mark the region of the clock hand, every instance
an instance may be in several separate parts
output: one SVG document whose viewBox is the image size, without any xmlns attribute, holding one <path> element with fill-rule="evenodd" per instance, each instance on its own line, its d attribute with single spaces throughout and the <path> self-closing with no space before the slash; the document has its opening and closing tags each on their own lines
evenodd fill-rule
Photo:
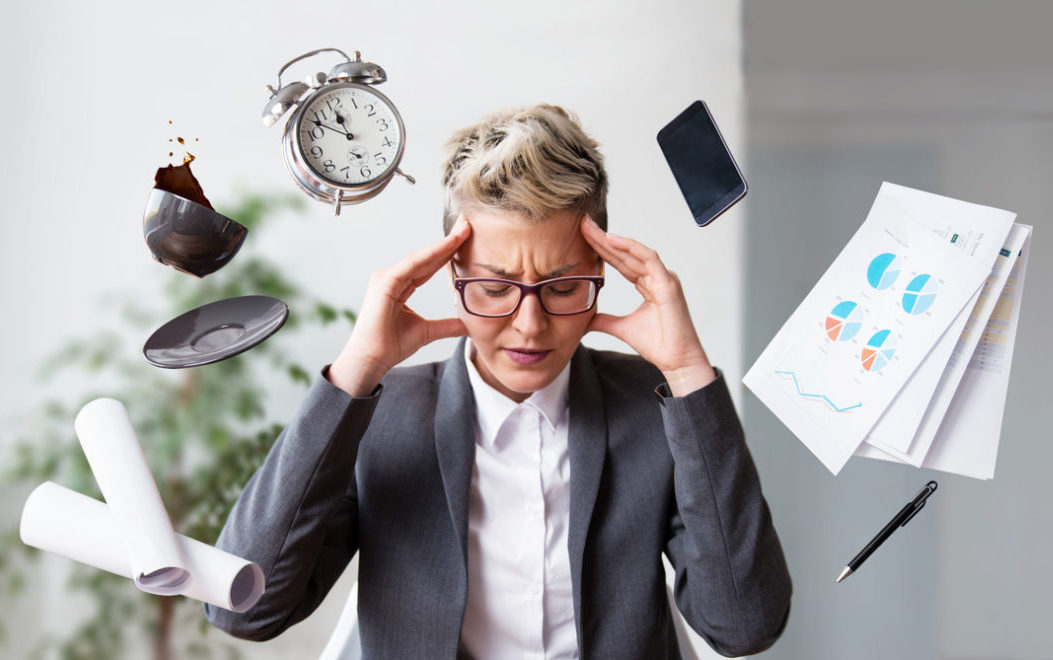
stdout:
<svg viewBox="0 0 1053 660">
<path fill-rule="evenodd" d="M 346 126 L 349 122 L 338 112 L 333 111 L 336 116 L 337 123 L 342 127 L 346 136 L 348 140 L 352 140 L 354 137 L 350 132 Z"/>
<path fill-rule="evenodd" d="M 343 135 L 345 135 L 346 139 L 351 140 L 355 137 L 349 132 L 340 128 L 333 127 L 329 125 L 316 120 L 311 120 L 316 126 L 325 128 Z"/>
</svg>

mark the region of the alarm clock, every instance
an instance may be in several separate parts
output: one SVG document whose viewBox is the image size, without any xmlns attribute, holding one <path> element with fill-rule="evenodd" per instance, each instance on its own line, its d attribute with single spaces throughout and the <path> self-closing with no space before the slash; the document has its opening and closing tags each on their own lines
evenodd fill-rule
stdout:
<svg viewBox="0 0 1053 660">
<path fill-rule="evenodd" d="M 264 109 L 262 119 L 265 126 L 271 126 L 289 112 L 293 113 L 286 124 L 281 141 L 283 157 L 288 170 L 299 187 L 312 198 L 333 205 L 334 215 L 339 215 L 342 205 L 360 203 L 379 194 L 397 173 L 413 184 L 414 179 L 399 169 L 405 146 L 405 129 L 402 117 L 391 100 L 374 88 L 388 79 L 385 71 L 374 63 L 362 61 L 360 52 L 355 50 L 353 60 L 337 48 L 323 48 L 303 54 L 286 63 L 279 71 L 277 88 L 267 85 L 271 96 Z M 323 52 L 336 52 L 346 58 L 326 74 L 319 72 L 301 81 L 281 86 L 281 74 L 294 63 Z"/>
</svg>

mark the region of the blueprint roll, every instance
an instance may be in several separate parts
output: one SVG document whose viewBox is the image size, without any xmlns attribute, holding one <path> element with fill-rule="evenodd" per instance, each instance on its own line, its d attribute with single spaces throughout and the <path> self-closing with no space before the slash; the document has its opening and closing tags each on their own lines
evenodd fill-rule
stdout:
<svg viewBox="0 0 1053 660">
<path fill-rule="evenodd" d="M 131 563 L 135 583 L 141 590 L 158 595 L 175 595 L 190 577 L 179 545 L 126 409 L 119 400 L 101 397 L 86 404 L 77 415 L 74 426 L 85 455 L 105 500 L 119 528 L 119 537 L 124 540 Z"/>
<path fill-rule="evenodd" d="M 133 579 L 135 574 L 122 538 L 123 529 L 107 504 L 54 483 L 45 481 L 31 493 L 24 506 L 20 527 L 21 540 L 26 544 L 98 569 Z M 174 595 L 181 595 L 241 614 L 252 607 L 264 592 L 265 582 L 262 570 L 254 563 L 185 536 L 176 534 L 176 540 L 188 567 L 188 576 Z"/>
</svg>

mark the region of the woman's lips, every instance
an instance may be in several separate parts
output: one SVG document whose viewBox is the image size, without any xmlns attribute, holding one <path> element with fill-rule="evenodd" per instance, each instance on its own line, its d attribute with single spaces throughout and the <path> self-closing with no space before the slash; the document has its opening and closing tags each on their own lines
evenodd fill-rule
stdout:
<svg viewBox="0 0 1053 660">
<path fill-rule="evenodd" d="M 546 350 L 511 349 L 507 348 L 503 350 L 510 359 L 519 364 L 529 365 L 539 363 L 552 351 Z"/>
</svg>

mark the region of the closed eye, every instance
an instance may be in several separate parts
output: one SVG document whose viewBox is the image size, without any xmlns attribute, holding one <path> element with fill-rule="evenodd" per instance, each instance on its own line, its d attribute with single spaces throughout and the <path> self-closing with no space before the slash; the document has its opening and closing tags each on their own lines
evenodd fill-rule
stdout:
<svg viewBox="0 0 1053 660">
<path fill-rule="evenodd" d="M 481 286 L 486 295 L 495 297 L 504 295 L 514 288 L 510 285 L 504 284 L 488 284 Z"/>
<path fill-rule="evenodd" d="M 567 296 L 572 295 L 578 291 L 583 284 L 580 282 L 565 282 L 563 283 L 550 285 L 547 287 L 547 291 L 552 294 L 560 296 Z"/>
</svg>

